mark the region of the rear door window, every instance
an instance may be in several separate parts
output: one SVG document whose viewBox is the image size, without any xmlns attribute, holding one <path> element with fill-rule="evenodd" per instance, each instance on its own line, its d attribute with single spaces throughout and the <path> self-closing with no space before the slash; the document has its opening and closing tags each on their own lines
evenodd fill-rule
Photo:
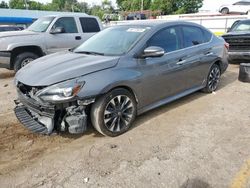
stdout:
<svg viewBox="0 0 250 188">
<path fill-rule="evenodd" d="M 96 19 L 94 18 L 82 17 L 84 18 L 80 18 L 80 21 L 82 29 L 83 32 L 86 33 L 99 32 L 100 30 L 99 24 L 98 23 Z"/>
<path fill-rule="evenodd" d="M 182 26 L 184 45 L 184 47 L 190 47 L 201 44 L 205 42 L 204 37 L 204 35 L 202 29 L 199 28 L 194 26 Z"/>
</svg>

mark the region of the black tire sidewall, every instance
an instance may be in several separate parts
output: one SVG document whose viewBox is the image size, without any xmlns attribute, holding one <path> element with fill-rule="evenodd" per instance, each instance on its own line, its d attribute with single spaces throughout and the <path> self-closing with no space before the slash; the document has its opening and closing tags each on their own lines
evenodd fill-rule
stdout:
<svg viewBox="0 0 250 188">
<path fill-rule="evenodd" d="M 215 91 L 216 90 L 217 90 L 218 87 L 217 86 L 215 90 L 212 91 L 211 88 L 210 90 L 208 83 L 209 85 L 209 77 L 213 69 L 216 67 L 218 68 L 220 72 L 220 76 L 221 76 L 221 72 L 220 68 L 217 64 L 213 64 L 211 67 L 207 77 L 207 82 L 206 86 L 203 91 L 207 93 L 211 93 Z"/>
<path fill-rule="evenodd" d="M 128 90 L 121 88 L 117 88 L 119 89 L 115 89 L 108 93 L 100 97 L 93 105 L 91 109 L 91 121 L 93 125 L 97 131 L 104 135 L 113 137 L 118 136 L 128 131 L 130 128 L 135 119 L 137 110 L 136 105 L 136 101 L 134 96 Z M 105 125 L 104 120 L 104 111 L 106 107 L 110 100 L 119 95 L 124 95 L 130 98 L 134 107 L 134 109 L 132 119 L 130 123 L 128 124 L 126 128 L 119 132 L 113 132 L 109 131 Z"/>
<path fill-rule="evenodd" d="M 14 65 L 14 71 L 16 72 L 22 68 L 21 65 L 21 64 L 23 61 L 24 60 L 28 58 L 31 58 L 35 60 L 36 59 L 39 57 L 37 54 L 30 52 L 26 52 L 22 53 L 16 56 L 18 57 L 15 58 Z"/>
</svg>

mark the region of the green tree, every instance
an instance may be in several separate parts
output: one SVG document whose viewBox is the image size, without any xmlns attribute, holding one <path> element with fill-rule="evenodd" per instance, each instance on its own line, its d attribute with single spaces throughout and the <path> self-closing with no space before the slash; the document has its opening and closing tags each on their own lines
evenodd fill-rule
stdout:
<svg viewBox="0 0 250 188">
<path fill-rule="evenodd" d="M 33 10 L 43 10 L 43 4 L 39 2 L 33 1 L 29 1 L 27 2 L 28 6 L 28 9 Z"/>
<path fill-rule="evenodd" d="M 117 0 L 116 2 L 119 8 L 124 11 L 136 11 L 141 10 L 142 2 L 142 0 Z M 143 8 L 144 10 L 148 10 L 149 9 L 151 4 L 151 0 L 143 0 Z"/>
<path fill-rule="evenodd" d="M 1 1 L 0 6 L 0 8 L 9 8 L 7 3 L 5 1 Z"/>
<path fill-rule="evenodd" d="M 154 0 L 151 5 L 151 9 L 154 10 L 158 10 L 162 11 L 163 14 L 181 14 L 194 13 L 198 12 L 199 8 L 201 8 L 203 4 L 203 0 Z"/>
<path fill-rule="evenodd" d="M 26 9 L 25 4 L 23 0 L 10 0 L 9 3 L 9 7 L 13 9 Z"/>
</svg>

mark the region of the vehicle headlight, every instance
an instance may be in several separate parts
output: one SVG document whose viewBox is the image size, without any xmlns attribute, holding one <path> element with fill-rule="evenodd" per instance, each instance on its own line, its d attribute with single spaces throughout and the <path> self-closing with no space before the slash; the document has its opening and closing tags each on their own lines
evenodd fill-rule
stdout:
<svg viewBox="0 0 250 188">
<path fill-rule="evenodd" d="M 70 100 L 74 98 L 79 92 L 83 86 L 85 82 L 78 82 L 77 80 L 71 81 L 73 80 L 65 82 L 64 82 L 50 86 L 39 91 L 35 94 L 35 96 L 43 101 L 48 102 L 60 102 Z"/>
</svg>

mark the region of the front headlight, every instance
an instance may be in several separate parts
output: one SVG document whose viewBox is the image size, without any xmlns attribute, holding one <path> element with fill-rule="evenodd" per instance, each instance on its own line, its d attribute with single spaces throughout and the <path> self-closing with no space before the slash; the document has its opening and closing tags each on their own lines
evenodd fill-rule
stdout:
<svg viewBox="0 0 250 188">
<path fill-rule="evenodd" d="M 60 102 L 70 100 L 76 96 L 79 92 L 83 86 L 85 82 L 79 82 L 76 80 L 64 82 L 54 85 L 48 87 L 39 91 L 35 94 L 35 96 L 43 101 L 48 102 Z"/>
</svg>

